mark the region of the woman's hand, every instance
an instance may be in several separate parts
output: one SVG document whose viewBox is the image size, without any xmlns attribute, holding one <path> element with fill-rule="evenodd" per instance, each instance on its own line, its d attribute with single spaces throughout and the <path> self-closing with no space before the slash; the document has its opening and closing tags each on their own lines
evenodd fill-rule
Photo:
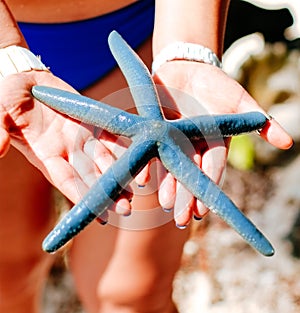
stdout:
<svg viewBox="0 0 300 313">
<path fill-rule="evenodd" d="M 0 84 L 0 114 L 1 118 L 0 145 L 1 157 L 8 151 L 10 143 L 23 153 L 30 162 L 40 169 L 47 179 L 75 204 L 95 181 L 97 177 L 109 167 L 114 161 L 112 154 L 101 142 L 94 137 L 92 129 L 54 111 L 34 99 L 31 94 L 31 88 L 35 85 L 46 85 L 75 92 L 72 88 L 47 71 L 30 71 L 7 76 Z M 128 214 L 130 210 L 130 204 L 124 195 L 117 203 L 116 211 L 121 214 Z M 106 133 L 105 139 L 114 141 L 113 137 Z"/>
<path fill-rule="evenodd" d="M 30 92 L 34 85 L 46 85 L 75 92 L 71 87 L 48 71 L 34 70 L 25 72 L 17 72 L 11 75 L 1 75 L 0 86 L 0 156 L 4 157 L 11 144 L 24 154 L 31 163 L 41 170 L 45 177 L 67 197 L 75 204 L 84 195 L 99 175 L 103 172 L 114 162 L 114 158 L 110 150 L 99 140 L 95 138 L 93 129 L 56 112 L 34 99 Z M 0 0 L 0 48 L 5 48 L 12 45 L 27 47 L 26 43 L 15 22 L 4 2 Z M 129 214 L 131 207 L 129 201 L 131 194 L 126 191 L 115 204 L 113 209 L 120 214 Z M 116 141 L 114 137 L 102 131 L 101 138 L 105 137 L 105 142 Z"/>
<path fill-rule="evenodd" d="M 163 105 L 169 107 L 164 109 L 167 118 L 191 117 L 196 115 L 207 114 L 243 113 L 251 111 L 259 111 L 266 114 L 251 96 L 237 82 L 230 78 L 220 69 L 211 65 L 196 62 L 184 61 L 173 61 L 165 64 L 158 70 L 155 76 L 156 83 L 162 85 L 160 89 L 164 99 L 169 99 L 168 104 L 164 101 Z M 163 208 L 169 209 L 174 208 L 174 217 L 177 225 L 183 227 L 187 225 L 193 215 L 197 218 L 202 218 L 208 211 L 199 200 L 197 200 L 174 179 L 169 173 L 165 172 L 159 192 L 159 199 Z M 194 153 L 190 156 L 198 166 L 216 183 L 220 183 L 226 162 L 229 140 L 225 141 L 221 138 L 219 142 L 199 141 L 194 143 Z M 288 149 L 292 144 L 292 139 L 280 126 L 273 118 L 267 124 L 261 132 L 260 136 L 276 147 L 283 149 Z"/>
</svg>

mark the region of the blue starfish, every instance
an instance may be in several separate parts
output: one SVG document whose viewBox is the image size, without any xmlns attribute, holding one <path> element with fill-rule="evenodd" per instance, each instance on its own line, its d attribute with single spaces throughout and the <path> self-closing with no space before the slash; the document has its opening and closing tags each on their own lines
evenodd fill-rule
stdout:
<svg viewBox="0 0 300 313">
<path fill-rule="evenodd" d="M 53 108 L 78 120 L 101 128 L 115 134 L 131 138 L 132 142 L 126 151 L 96 182 L 87 193 L 56 226 L 43 242 L 43 249 L 48 252 L 54 252 L 76 235 L 93 220 L 105 212 L 113 203 L 141 169 L 154 157 L 158 157 L 167 170 L 197 198 L 234 229 L 252 246 L 264 255 L 269 256 L 274 255 L 274 250 L 271 244 L 255 226 L 235 205 L 214 182 L 209 179 L 192 161 L 187 155 L 186 143 L 193 139 L 215 139 L 260 129 L 265 125 L 267 118 L 259 112 L 210 116 L 206 115 L 193 117 L 189 119 L 166 120 L 163 115 L 156 88 L 148 69 L 117 32 L 112 32 L 108 39 L 111 50 L 127 80 L 139 115 L 129 113 L 83 96 L 60 90 L 43 86 L 34 86 L 32 92 L 34 97 Z"/>
</svg>

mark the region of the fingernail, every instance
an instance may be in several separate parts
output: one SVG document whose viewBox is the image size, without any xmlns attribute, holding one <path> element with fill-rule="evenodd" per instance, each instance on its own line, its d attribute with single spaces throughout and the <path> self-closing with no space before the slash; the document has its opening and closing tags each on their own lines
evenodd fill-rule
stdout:
<svg viewBox="0 0 300 313">
<path fill-rule="evenodd" d="M 103 226 L 107 224 L 109 222 L 106 220 L 102 220 L 102 219 L 98 217 L 97 216 L 96 221 Z"/>
<path fill-rule="evenodd" d="M 138 185 L 138 188 L 142 188 L 141 189 L 145 187 L 145 185 Z"/>
<path fill-rule="evenodd" d="M 195 215 L 193 216 L 194 220 L 199 221 L 203 220 L 202 219 L 202 217 L 199 217 Z"/>
<path fill-rule="evenodd" d="M 124 217 L 129 217 L 131 215 L 131 211 L 130 211 L 127 213 L 123 214 Z"/>
<path fill-rule="evenodd" d="M 162 208 L 164 212 L 168 213 L 172 212 L 173 208 Z"/>
<path fill-rule="evenodd" d="M 176 227 L 179 229 L 183 230 L 187 228 L 187 225 L 180 225 L 176 223 Z"/>
</svg>

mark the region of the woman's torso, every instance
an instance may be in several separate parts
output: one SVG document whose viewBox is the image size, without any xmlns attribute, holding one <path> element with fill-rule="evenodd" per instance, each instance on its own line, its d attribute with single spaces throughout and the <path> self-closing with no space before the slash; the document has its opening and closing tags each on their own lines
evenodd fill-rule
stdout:
<svg viewBox="0 0 300 313">
<path fill-rule="evenodd" d="M 136 1 L 136 0 L 113 0 L 108 1 L 102 0 L 103 1 L 95 0 L 6 0 L 7 3 L 16 19 L 23 22 L 51 23 L 62 22 L 69 22 L 92 18 L 98 16 L 117 10 Z"/>
<path fill-rule="evenodd" d="M 35 23 L 61 23 L 86 20 L 96 17 L 121 9 L 139 0 L 108 0 L 110 1 L 100 0 L 6 0 L 6 1 L 14 16 L 18 22 Z M 97 99 L 102 99 L 102 97 L 127 86 L 123 76 L 117 68 L 103 78 L 84 90 L 80 90 L 87 96 Z M 138 50 L 138 52 L 146 63 L 150 64 L 151 60 L 151 41 L 149 38 Z M 74 75 L 79 75 L 80 71 L 79 72 Z M 58 76 L 62 78 L 60 74 Z"/>
</svg>

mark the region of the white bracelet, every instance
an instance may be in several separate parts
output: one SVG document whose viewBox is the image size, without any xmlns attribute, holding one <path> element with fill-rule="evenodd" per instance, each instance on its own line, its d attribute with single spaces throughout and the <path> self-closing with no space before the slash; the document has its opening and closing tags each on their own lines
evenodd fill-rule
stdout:
<svg viewBox="0 0 300 313">
<path fill-rule="evenodd" d="M 182 42 L 174 42 L 162 49 L 160 52 L 155 58 L 152 64 L 152 75 L 165 63 L 174 60 L 184 60 L 200 62 L 210 64 L 216 66 L 220 68 L 223 66 L 222 65 L 216 54 L 208 48 L 199 44 L 190 43 Z"/>
<path fill-rule="evenodd" d="M 49 69 L 41 62 L 40 58 L 35 56 L 32 52 L 25 48 L 18 46 L 12 45 L 14 46 L 9 46 L 5 48 L 0 48 L 0 79 L 12 74 L 34 70 L 49 71 Z"/>
</svg>

